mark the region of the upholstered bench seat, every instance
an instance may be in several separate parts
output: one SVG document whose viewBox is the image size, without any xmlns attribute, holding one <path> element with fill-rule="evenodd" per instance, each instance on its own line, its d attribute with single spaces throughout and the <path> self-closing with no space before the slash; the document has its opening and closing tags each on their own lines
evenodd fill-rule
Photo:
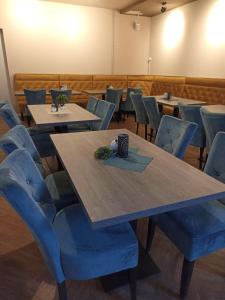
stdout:
<svg viewBox="0 0 225 300">
<path fill-rule="evenodd" d="M 157 224 L 175 244 L 188 260 L 192 261 L 202 256 L 219 249 L 225 248 L 225 205 L 220 201 L 215 200 L 207 203 L 182 209 L 177 210 L 169 213 L 163 214 L 155 218 Z"/>
<path fill-rule="evenodd" d="M 135 267 L 138 261 L 138 244 L 134 233 L 129 223 L 117 225 L 95 230 L 92 229 L 90 222 L 84 213 L 80 205 L 72 205 L 59 212 L 56 216 L 53 225 L 58 239 L 61 246 L 61 259 L 64 273 L 67 278 L 80 280 L 89 278 L 89 279 L 97 277 L 101 274 L 103 275 L 112 273 Z"/>
</svg>

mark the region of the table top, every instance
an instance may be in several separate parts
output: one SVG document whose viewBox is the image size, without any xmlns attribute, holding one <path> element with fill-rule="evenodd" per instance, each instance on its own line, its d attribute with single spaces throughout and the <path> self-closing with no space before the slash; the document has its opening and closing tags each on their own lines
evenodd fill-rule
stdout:
<svg viewBox="0 0 225 300">
<path fill-rule="evenodd" d="M 51 112 L 51 104 L 29 105 L 28 104 L 28 108 L 34 120 L 35 124 L 39 126 L 44 125 L 66 125 L 72 123 L 93 122 L 98 121 L 101 119 L 100 118 L 84 109 L 78 105 L 73 103 L 70 103 L 65 105 L 65 109 L 63 111 L 54 113 Z"/>
<path fill-rule="evenodd" d="M 90 95 L 101 95 L 99 94 L 103 95 L 106 94 L 106 89 L 85 89 L 87 90 L 82 90 L 83 93 Z M 125 94 L 127 93 L 127 89 L 123 89 L 123 93 Z"/>
<path fill-rule="evenodd" d="M 172 155 L 125 129 L 63 134 L 50 135 L 62 162 L 70 177 L 76 191 L 93 227 L 97 228 L 132 220 L 204 202 L 215 199 L 221 199 L 225 197 L 225 185 Z M 102 160 L 97 160 L 94 156 L 95 150 L 101 146 L 107 145 L 120 133 L 129 133 L 130 146 L 138 148 L 140 154 L 153 157 L 152 161 L 142 173 L 134 172 L 105 165 Z"/>
<path fill-rule="evenodd" d="M 24 96 L 24 91 L 15 91 L 14 95 L 17 96 Z M 72 95 L 80 95 L 83 93 L 81 91 L 73 90 L 72 91 Z M 46 95 L 51 95 L 50 91 L 46 91 Z M 56 89 L 55 89 L 53 90 L 58 90 Z"/>
<path fill-rule="evenodd" d="M 173 107 L 177 107 L 178 106 L 178 102 L 182 102 L 183 104 L 190 105 L 202 105 L 206 103 L 207 102 L 197 100 L 181 98 L 177 97 L 172 97 L 172 99 L 171 100 L 167 100 L 162 98 L 164 96 L 160 95 L 162 96 L 154 96 L 156 99 L 158 103 L 169 106 Z"/>
<path fill-rule="evenodd" d="M 225 105 L 207 105 L 203 107 L 205 108 L 204 109 L 208 110 L 207 111 L 207 112 L 212 113 L 225 114 Z"/>
</svg>

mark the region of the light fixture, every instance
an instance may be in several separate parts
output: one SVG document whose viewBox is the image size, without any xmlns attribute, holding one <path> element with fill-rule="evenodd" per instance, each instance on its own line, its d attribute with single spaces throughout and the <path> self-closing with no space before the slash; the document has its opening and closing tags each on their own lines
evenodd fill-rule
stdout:
<svg viewBox="0 0 225 300">
<path fill-rule="evenodd" d="M 143 14 L 139 11 L 137 11 L 136 17 L 134 22 L 133 25 L 134 30 L 139 31 L 141 30 L 140 15 Z"/>
<path fill-rule="evenodd" d="M 166 12 L 167 8 L 166 4 L 167 6 L 167 2 L 166 1 L 162 1 L 161 4 L 162 5 L 161 9 L 161 13 L 162 13 Z"/>
</svg>

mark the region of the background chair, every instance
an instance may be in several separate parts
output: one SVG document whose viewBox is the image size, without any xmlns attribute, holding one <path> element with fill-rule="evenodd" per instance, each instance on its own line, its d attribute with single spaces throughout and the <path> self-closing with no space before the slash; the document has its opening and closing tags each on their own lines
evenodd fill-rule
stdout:
<svg viewBox="0 0 225 300">
<path fill-rule="evenodd" d="M 126 100 L 121 102 L 120 105 L 120 109 L 121 113 L 126 114 L 127 114 L 127 117 L 129 113 L 133 113 L 135 112 L 132 101 L 130 95 L 130 93 L 137 93 L 142 94 L 142 89 L 140 88 L 129 88 L 131 87 L 127 88 L 127 91 Z"/>
<path fill-rule="evenodd" d="M 201 106 L 195 105 L 187 105 L 180 103 L 179 104 L 179 110 L 181 118 L 184 120 L 196 123 L 199 125 L 193 138 L 191 142 L 191 145 L 200 149 L 199 165 L 199 169 L 202 169 L 203 161 L 204 149 L 206 145 L 206 140 L 205 131 L 203 126 L 202 119 L 200 112 Z"/>
<path fill-rule="evenodd" d="M 136 130 L 136 134 L 138 134 L 139 128 L 139 124 L 141 124 L 145 125 L 145 138 L 147 141 L 147 125 L 149 121 L 148 122 L 148 117 L 144 106 L 142 98 L 142 94 L 140 93 L 135 93 L 131 92 L 130 95 L 134 109 L 135 109 L 136 118 L 137 126 Z"/>
<path fill-rule="evenodd" d="M 119 121 L 121 117 L 120 112 L 120 105 L 123 93 L 123 89 L 117 89 L 107 88 L 105 100 L 115 105 L 115 110 L 117 121 Z"/>
<path fill-rule="evenodd" d="M 206 108 L 202 107 L 200 111 L 202 118 L 203 125 L 205 130 L 206 140 L 207 151 L 208 153 L 210 149 L 217 132 L 221 131 L 225 131 L 225 114 L 221 114 L 208 112 Z"/>
<path fill-rule="evenodd" d="M 46 90 L 40 90 L 24 89 L 24 94 L 26 103 L 25 110 L 25 115 L 27 119 L 28 126 L 32 125 L 31 124 L 31 121 L 32 117 L 28 109 L 27 105 L 44 104 L 46 103 Z"/>
<path fill-rule="evenodd" d="M 36 127 L 31 127 L 27 129 L 41 157 L 46 157 L 56 155 L 55 149 L 53 144 L 50 138 L 49 134 L 55 132 L 55 130 L 49 127 L 44 129 L 34 128 Z M 17 125 L 21 125 L 21 122 L 17 114 L 12 106 L 8 103 L 0 107 L 0 116 L 10 128 L 12 128 Z"/>
<path fill-rule="evenodd" d="M 16 150 L 7 157 L 0 165 L 0 192 L 22 218 L 31 231 L 39 247 L 47 265 L 55 281 L 57 282 L 60 300 L 67 300 L 65 280 L 86 280 L 106 275 L 123 270 L 130 270 L 131 286 L 131 299 L 136 300 L 136 279 L 134 275 L 138 261 L 138 243 L 134 233 L 129 223 L 122 224 L 108 227 L 97 230 L 92 230 L 91 226 L 80 205 L 72 205 L 65 208 L 56 215 L 54 206 L 47 188 L 30 155 L 26 152 L 22 150 Z"/>
<path fill-rule="evenodd" d="M 103 100 L 99 100 L 97 104 L 96 110 L 95 113 L 101 120 L 102 121 L 91 123 L 90 125 L 90 129 L 95 131 L 96 130 L 104 130 L 108 129 L 110 123 L 113 115 L 115 111 L 116 107 L 116 105 Z"/>
<path fill-rule="evenodd" d="M 86 110 L 87 110 L 92 113 L 94 114 L 96 110 L 98 101 L 99 101 L 98 98 L 94 97 L 95 96 L 90 96 L 88 99 L 88 104 L 87 102 Z"/>
<path fill-rule="evenodd" d="M 194 123 L 179 119 L 175 117 L 164 115 L 161 120 L 155 141 L 155 144 L 166 151 L 179 158 L 183 159 L 185 152 L 191 141 L 198 127 L 197 123 Z"/>
<path fill-rule="evenodd" d="M 150 142 L 152 139 L 154 131 L 157 133 L 159 126 L 161 118 L 161 114 L 160 114 L 157 102 L 155 98 L 153 97 L 143 97 L 143 103 L 148 117 L 148 121 L 150 126 Z"/>
<path fill-rule="evenodd" d="M 182 253 L 184 256 L 180 289 L 180 297 L 185 298 L 187 294 L 193 270 L 196 260 L 217 250 L 225 248 L 225 200 L 215 200 L 206 203 L 185 208 L 156 216 L 152 218 L 150 234 L 150 239 L 148 247 L 148 252 L 152 243 L 156 224 L 161 229 Z M 215 138 L 209 153 L 204 172 L 225 184 L 225 161 L 224 157 L 225 149 L 225 132 L 218 132 Z"/>
</svg>

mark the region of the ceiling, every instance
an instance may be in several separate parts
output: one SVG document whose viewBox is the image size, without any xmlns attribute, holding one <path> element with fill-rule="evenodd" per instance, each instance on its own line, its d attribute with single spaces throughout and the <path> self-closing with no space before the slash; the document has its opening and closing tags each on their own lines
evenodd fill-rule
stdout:
<svg viewBox="0 0 225 300">
<path fill-rule="evenodd" d="M 134 0 L 50 0 L 51 1 L 57 2 L 61 2 L 78 5 L 98 7 L 118 10 L 122 13 L 125 13 L 129 11 L 140 11 L 146 16 L 152 16 L 162 13 L 160 12 L 161 6 L 161 4 L 162 0 L 138 0 L 140 1 Z M 167 0 L 167 10 L 169 10 L 180 6 L 191 2 L 196 1 L 197 0 Z M 45 1 L 49 1 L 49 0 L 45 0 Z"/>
</svg>

